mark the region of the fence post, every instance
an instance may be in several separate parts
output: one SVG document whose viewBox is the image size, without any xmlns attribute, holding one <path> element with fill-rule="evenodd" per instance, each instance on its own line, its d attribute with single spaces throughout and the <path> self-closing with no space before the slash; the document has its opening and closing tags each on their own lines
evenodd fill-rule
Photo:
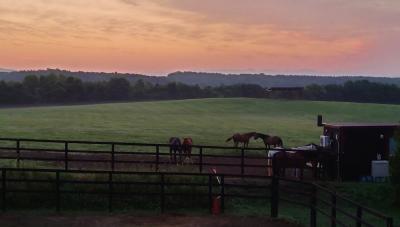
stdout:
<svg viewBox="0 0 400 227">
<path fill-rule="evenodd" d="M 112 143 L 111 156 L 111 170 L 114 171 L 115 167 L 115 145 L 116 144 Z"/>
<path fill-rule="evenodd" d="M 160 186 L 162 188 L 160 188 L 161 193 L 160 194 L 161 198 L 161 202 L 160 206 L 161 210 L 161 213 L 164 213 L 165 207 L 165 177 L 164 173 L 161 173 L 160 175 L 161 179 Z"/>
<path fill-rule="evenodd" d="M 358 206 L 357 209 L 357 216 L 358 220 L 356 220 L 356 225 L 357 227 L 361 227 L 362 225 L 361 218 L 362 220 L 362 207 Z"/>
<path fill-rule="evenodd" d="M 244 148 L 241 148 L 241 173 L 243 176 L 244 172 Z"/>
<path fill-rule="evenodd" d="M 393 218 L 392 217 L 388 217 L 387 220 L 387 227 L 393 227 Z"/>
<path fill-rule="evenodd" d="M 20 140 L 17 140 L 16 143 L 17 160 L 17 168 L 20 168 Z"/>
<path fill-rule="evenodd" d="M 316 227 L 317 225 L 317 215 L 316 211 L 317 199 L 317 189 L 315 185 L 312 185 L 311 191 L 310 204 L 310 226 L 312 227 Z"/>
<path fill-rule="evenodd" d="M 337 200 L 335 192 L 334 194 L 331 194 L 331 204 L 332 202 L 331 211 L 331 227 L 336 227 L 336 204 Z"/>
<path fill-rule="evenodd" d="M 60 210 L 60 181 L 59 183 L 60 177 L 60 172 L 58 171 L 56 171 L 56 211 L 59 212 Z"/>
<path fill-rule="evenodd" d="M 209 205 L 209 212 L 212 213 L 212 177 L 210 173 L 208 176 L 208 189 Z"/>
<path fill-rule="evenodd" d="M 156 172 L 160 171 L 159 170 L 159 145 L 156 145 Z"/>
<path fill-rule="evenodd" d="M 2 209 L 4 213 L 6 210 L 6 169 L 2 169 Z"/>
<path fill-rule="evenodd" d="M 203 147 L 198 148 L 200 149 L 199 152 L 199 169 L 200 173 L 202 173 L 203 167 Z"/>
<path fill-rule="evenodd" d="M 108 204 L 108 208 L 109 212 L 112 212 L 113 210 L 112 204 L 113 194 L 113 176 L 112 172 L 109 172 L 109 181 L 108 179 L 109 187 L 109 193 L 108 200 L 109 198 Z"/>
<path fill-rule="evenodd" d="M 278 217 L 279 201 L 279 178 L 275 177 L 277 176 L 272 176 L 271 187 L 271 197 L 270 201 L 271 203 L 271 217 L 276 218 Z"/>
<path fill-rule="evenodd" d="M 68 142 L 65 142 L 64 147 L 64 158 L 65 166 L 65 170 L 68 170 Z"/>
<path fill-rule="evenodd" d="M 225 176 L 223 174 L 221 177 L 221 190 L 220 194 L 221 198 L 221 212 L 224 213 L 225 207 L 225 196 L 224 181 Z"/>
</svg>

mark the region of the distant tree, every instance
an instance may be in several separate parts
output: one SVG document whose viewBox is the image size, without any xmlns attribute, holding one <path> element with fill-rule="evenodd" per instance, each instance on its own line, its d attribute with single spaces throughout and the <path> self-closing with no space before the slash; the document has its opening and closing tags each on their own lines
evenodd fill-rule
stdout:
<svg viewBox="0 0 400 227">
<path fill-rule="evenodd" d="M 126 79 L 122 78 L 112 78 L 107 84 L 107 97 L 111 100 L 127 100 L 129 99 L 130 89 L 130 84 Z"/>
</svg>

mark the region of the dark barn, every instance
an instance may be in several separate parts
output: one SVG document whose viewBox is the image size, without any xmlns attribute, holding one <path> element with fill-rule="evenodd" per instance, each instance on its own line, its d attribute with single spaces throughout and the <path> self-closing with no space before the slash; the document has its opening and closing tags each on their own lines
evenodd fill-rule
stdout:
<svg viewBox="0 0 400 227">
<path fill-rule="evenodd" d="M 358 180 L 363 176 L 371 176 L 371 161 L 379 159 L 388 161 L 390 153 L 390 145 L 393 141 L 393 135 L 396 128 L 400 127 L 400 124 L 385 124 L 363 123 L 324 123 L 326 124 L 318 124 L 324 127 L 323 135 L 330 137 L 332 151 L 339 154 L 337 165 L 339 171 L 335 168 L 336 175 L 339 179 L 347 181 L 353 181 Z"/>
</svg>

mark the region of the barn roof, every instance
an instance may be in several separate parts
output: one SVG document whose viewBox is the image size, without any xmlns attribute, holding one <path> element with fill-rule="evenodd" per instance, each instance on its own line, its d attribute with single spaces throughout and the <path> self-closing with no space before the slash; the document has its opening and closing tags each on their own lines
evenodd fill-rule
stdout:
<svg viewBox="0 0 400 227">
<path fill-rule="evenodd" d="M 359 123 L 349 122 L 345 122 L 343 123 L 326 123 L 325 122 L 324 127 L 331 128 L 351 128 L 360 127 L 379 128 L 389 128 L 400 127 L 400 123 Z"/>
</svg>

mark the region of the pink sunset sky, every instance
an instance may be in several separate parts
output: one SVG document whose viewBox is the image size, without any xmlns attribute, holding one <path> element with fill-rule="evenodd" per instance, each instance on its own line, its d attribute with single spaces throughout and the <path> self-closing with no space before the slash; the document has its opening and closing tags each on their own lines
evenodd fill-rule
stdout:
<svg viewBox="0 0 400 227">
<path fill-rule="evenodd" d="M 72 70 L 141 73 L 155 75 L 163 75 L 177 70 L 264 73 L 298 73 L 332 75 L 355 75 L 400 76 L 400 0 L 255 0 L 250 1 L 238 0 L 0 0 L 0 68 L 29 69 L 58 68 Z"/>
</svg>

